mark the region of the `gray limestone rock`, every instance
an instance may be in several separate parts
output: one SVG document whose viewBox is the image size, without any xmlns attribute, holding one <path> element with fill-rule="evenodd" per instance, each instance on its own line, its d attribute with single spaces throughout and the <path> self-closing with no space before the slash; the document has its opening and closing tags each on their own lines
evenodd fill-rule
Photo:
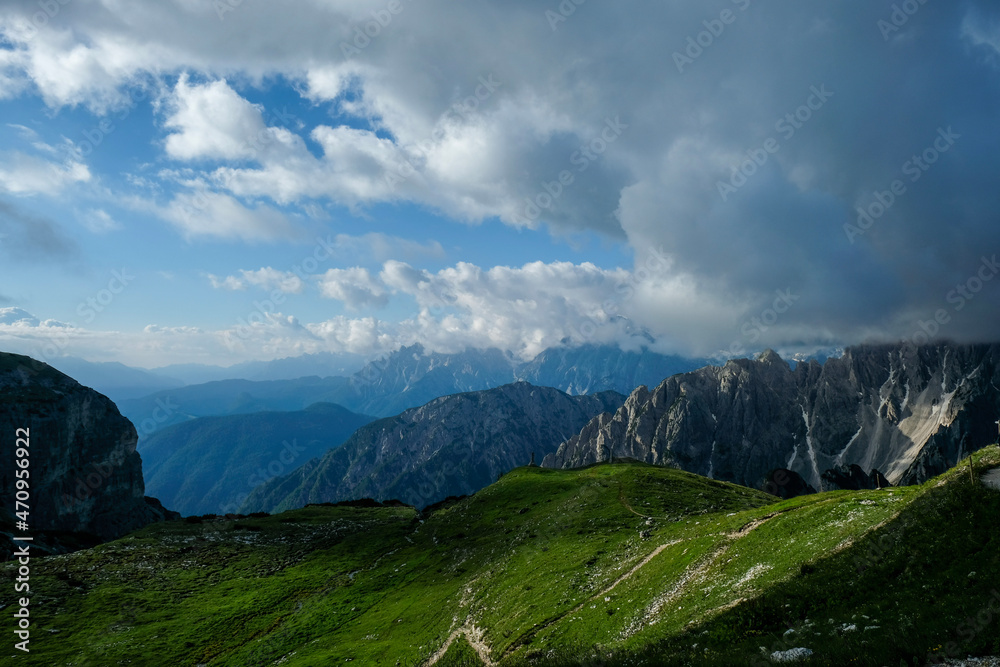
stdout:
<svg viewBox="0 0 1000 667">
<path fill-rule="evenodd" d="M 35 531 L 60 531 L 89 534 L 101 540 L 110 540 L 155 521 L 175 517 L 155 500 L 145 497 L 140 456 L 136 451 L 137 435 L 134 426 L 121 415 L 111 400 L 45 364 L 24 356 L 0 353 L 0 467 L 0 502 L 9 512 L 15 509 L 16 480 L 15 452 L 18 429 L 29 429 L 29 534 Z"/>
<path fill-rule="evenodd" d="M 670 465 L 714 478 L 754 486 L 776 469 L 792 470 L 817 491 L 836 487 L 822 476 L 828 470 L 855 464 L 871 483 L 913 484 L 940 473 L 971 452 L 997 441 L 996 419 L 1000 416 L 1000 345 L 961 345 L 945 343 L 930 345 L 864 345 L 847 349 L 841 358 L 798 364 L 794 371 L 770 349 L 756 360 L 739 359 L 670 377 L 651 390 L 640 386 L 613 416 L 598 416 L 543 461 L 543 467 L 575 467 L 623 456 L 655 464 Z"/>
</svg>

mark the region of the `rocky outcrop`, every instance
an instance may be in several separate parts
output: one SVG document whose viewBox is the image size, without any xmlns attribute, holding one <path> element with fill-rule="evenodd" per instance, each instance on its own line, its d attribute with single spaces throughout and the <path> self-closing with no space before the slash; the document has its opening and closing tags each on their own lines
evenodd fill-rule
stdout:
<svg viewBox="0 0 1000 667">
<path fill-rule="evenodd" d="M 827 488 L 849 490 L 872 490 L 884 488 L 891 486 L 887 479 L 877 470 L 873 470 L 867 475 L 861 467 L 855 464 L 844 465 L 829 469 L 821 475 Z"/>
<path fill-rule="evenodd" d="M 488 390 L 440 397 L 425 405 L 359 428 L 344 444 L 283 477 L 274 479 L 254 490 L 240 511 L 278 511 L 320 502 L 329 502 L 368 497 L 380 500 L 395 498 L 416 507 L 424 507 L 447 497 L 470 494 L 496 481 L 499 475 L 529 463 L 533 453 L 539 458 L 554 451 L 561 441 L 582 428 L 593 416 L 618 409 L 625 397 L 610 391 L 586 396 L 570 396 L 555 389 L 519 382 Z"/>
<path fill-rule="evenodd" d="M 755 486 L 758 488 L 781 498 L 786 499 L 816 493 L 816 489 L 806 483 L 804 479 L 796 472 L 784 468 L 780 468 L 771 472 Z"/>
<path fill-rule="evenodd" d="M 758 487 L 770 470 L 791 469 L 816 489 L 839 488 L 823 476 L 824 471 L 854 464 L 870 483 L 908 484 L 921 482 L 946 470 L 966 454 L 998 440 L 995 422 L 1000 414 L 1000 345 L 865 345 L 847 349 L 841 358 L 798 364 L 794 370 L 771 350 L 755 360 L 739 359 L 669 378 L 651 391 L 639 386 L 613 416 L 599 416 L 542 462 L 547 467 L 575 467 L 624 455 L 654 464 L 670 465 L 722 480 Z M 885 472 L 879 480 L 872 479 L 873 470 Z"/>
<path fill-rule="evenodd" d="M 15 508 L 16 479 L 15 448 L 17 429 L 29 429 L 29 534 L 42 531 L 87 534 L 99 540 L 109 540 L 153 522 L 176 516 L 162 507 L 157 500 L 145 498 L 140 456 L 136 451 L 137 431 L 109 399 L 45 364 L 24 356 L 0 353 L 0 467 L 0 501 L 9 511 Z"/>
</svg>

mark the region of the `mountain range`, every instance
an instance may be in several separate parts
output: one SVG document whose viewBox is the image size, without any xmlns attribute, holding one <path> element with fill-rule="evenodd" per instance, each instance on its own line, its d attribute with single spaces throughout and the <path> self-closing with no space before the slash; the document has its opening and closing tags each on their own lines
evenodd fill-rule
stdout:
<svg viewBox="0 0 1000 667">
<path fill-rule="evenodd" d="M 1000 345 L 960 345 L 945 343 L 930 345 L 864 345 L 846 349 L 843 357 L 797 364 L 794 370 L 771 350 L 754 360 L 740 359 L 667 378 L 652 389 L 638 386 L 614 415 L 599 415 L 542 462 L 546 467 L 571 468 L 622 457 L 676 467 L 718 479 L 762 488 L 777 469 L 789 470 L 817 490 L 836 488 L 836 480 L 852 477 L 852 464 L 874 485 L 883 477 L 892 484 L 915 484 L 944 471 L 962 457 L 996 440 L 1000 405 Z"/>
<path fill-rule="evenodd" d="M 130 399 L 139 398 L 157 392 L 175 389 L 184 386 L 184 382 L 176 378 L 151 371 L 130 367 L 118 362 L 92 362 L 75 357 L 61 357 L 50 360 L 50 366 L 73 378 L 81 384 L 94 389 L 107 396 L 117 403 Z"/>
<path fill-rule="evenodd" d="M 424 355 L 416 348 L 394 355 L 367 384 L 346 383 L 343 378 L 308 378 L 293 382 L 252 383 L 228 380 L 228 395 L 210 384 L 187 388 L 200 410 L 245 412 L 276 407 L 292 411 L 309 398 L 342 399 L 346 392 L 368 405 L 394 406 L 427 394 L 453 392 L 369 425 L 354 434 L 331 427 L 334 437 L 303 436 L 311 444 L 301 469 L 282 466 L 282 473 L 248 485 L 244 461 L 260 459 L 258 430 L 236 416 L 217 421 L 194 419 L 148 439 L 157 446 L 147 459 L 147 481 L 156 494 L 184 513 L 215 512 L 250 493 L 243 511 L 267 511 L 368 496 L 425 506 L 451 495 L 471 494 L 534 453 L 543 466 L 569 468 L 624 458 L 677 467 L 706 476 L 766 490 L 783 497 L 834 489 L 869 489 L 920 482 L 954 464 L 959 458 L 991 441 L 1000 407 L 993 385 L 999 367 L 996 347 L 943 344 L 918 348 L 888 345 L 864 345 L 847 349 L 841 358 L 797 363 L 794 369 L 771 350 L 754 360 L 738 359 L 665 378 L 652 387 L 641 385 L 619 406 L 605 400 L 581 421 L 557 420 L 558 430 L 530 430 L 564 410 L 566 394 L 521 382 L 490 391 L 454 393 L 453 388 L 502 381 L 510 361 L 498 352 L 469 351 L 458 355 Z M 639 355 L 614 357 L 598 349 L 547 352 L 520 369 L 525 376 L 561 381 L 566 387 L 588 392 L 609 380 L 652 373 Z M 484 438 L 482 429 L 497 428 L 492 422 L 505 424 L 507 439 Z M 161 467 L 161 451 L 172 452 L 171 464 Z M 477 395 L 478 412 L 469 409 L 471 395 Z M 332 449 L 346 440 L 343 451 Z M 146 456 L 145 439 L 139 449 Z"/>
<path fill-rule="evenodd" d="M 181 481 L 173 502 L 227 502 L 213 475 L 249 491 L 254 476 L 271 478 L 251 490 L 240 515 L 181 517 L 145 494 L 136 430 L 108 398 L 27 357 L 0 353 L 0 431 L 20 437 L 0 440 L 0 457 L 30 459 L 30 477 L 15 474 L 23 465 L 0 468 L 0 553 L 10 560 L 19 528 L 8 509 L 30 479 L 32 555 L 80 552 L 31 560 L 31 620 L 38 637 L 62 636 L 31 645 L 38 664 L 305 664 L 550 665 L 774 664 L 796 660 L 824 664 L 923 664 L 947 656 L 1000 654 L 993 612 L 1000 605 L 997 533 L 999 450 L 994 446 L 1000 345 L 866 345 L 847 349 L 842 357 L 790 366 L 773 352 L 673 376 L 626 396 L 608 390 L 575 395 L 521 381 L 490 389 L 447 395 L 377 422 L 329 403 L 299 411 L 199 418 L 148 438 L 150 473 Z M 785 500 L 746 486 L 779 480 L 817 492 Z M 306 452 L 298 438 L 323 455 L 282 476 Z M 22 563 L 11 560 L 0 567 L 12 581 Z M 0 592 L 0 609 L 15 605 L 11 588 Z M 524 465 L 543 455 L 545 464 L 565 469 Z"/>
<path fill-rule="evenodd" d="M 255 486 L 288 472 L 338 446 L 360 427 L 370 422 L 374 418 L 356 414 L 335 404 L 317 403 L 301 411 L 287 412 L 260 412 L 249 414 L 198 418 L 163 429 L 144 439 L 140 446 L 147 491 L 167 506 L 185 515 L 235 512 Z"/>
<path fill-rule="evenodd" d="M 704 361 L 654 353 L 647 350 L 625 351 L 613 346 L 590 345 L 546 350 L 529 362 L 522 362 L 496 349 L 470 349 L 457 353 L 429 353 L 419 345 L 402 348 L 382 359 L 371 362 L 349 377 L 339 376 L 320 377 L 315 375 L 293 379 L 258 381 L 227 379 L 161 391 L 142 398 L 119 401 L 122 412 L 134 422 L 143 438 L 161 428 L 202 416 L 243 414 L 265 410 L 290 411 L 301 410 L 316 402 L 337 403 L 356 413 L 388 417 L 445 395 L 493 388 L 522 379 L 539 386 L 550 386 L 575 395 L 609 390 L 627 394 L 640 384 L 656 385 L 669 375 L 702 367 Z"/>
<path fill-rule="evenodd" d="M 199 384 L 207 382 L 230 379 L 242 379 L 258 381 L 295 379 L 301 377 L 313 375 L 325 376 L 349 376 L 362 368 L 366 362 L 361 356 L 347 353 L 320 352 L 266 361 L 247 361 L 226 367 L 202 364 L 174 364 L 151 369 L 149 373 L 176 379 L 185 384 Z"/>
<path fill-rule="evenodd" d="M 278 511 L 313 503 L 365 498 L 395 499 L 422 508 L 452 496 L 473 494 L 513 468 L 544 457 L 596 415 L 617 409 L 626 397 L 610 390 L 576 397 L 549 387 L 538 387 L 522 381 L 492 389 L 440 397 L 422 406 L 359 428 L 344 444 L 282 477 L 275 478 L 254 488 L 241 511 Z"/>
</svg>

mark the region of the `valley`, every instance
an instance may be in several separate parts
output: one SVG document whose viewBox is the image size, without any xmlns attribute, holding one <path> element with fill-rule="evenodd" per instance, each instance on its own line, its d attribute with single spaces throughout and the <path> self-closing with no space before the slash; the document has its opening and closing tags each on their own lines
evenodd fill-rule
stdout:
<svg viewBox="0 0 1000 667">
<path fill-rule="evenodd" d="M 649 1 L 179 0 L 0 0 L 0 593 L 0 667 L 1000 667 L 1000 0 Z"/>
<path fill-rule="evenodd" d="M 996 633 L 978 631 L 965 620 L 981 610 L 1000 612 L 996 582 L 1000 580 L 1000 493 L 970 480 L 966 461 L 922 485 L 877 491 L 829 492 L 776 502 L 771 495 L 679 471 L 635 463 L 597 465 L 570 471 L 520 467 L 473 496 L 423 514 L 410 507 L 311 506 L 271 516 L 176 521 L 154 525 L 94 549 L 44 559 L 37 565 L 38 639 L 33 657 L 54 664 L 115 664 L 123 660 L 172 665 L 327 664 L 349 661 L 367 665 L 771 665 L 774 654 L 803 647 L 812 653 L 802 664 L 833 665 L 921 664 L 941 653 L 998 652 Z M 978 471 L 1000 467 L 1000 448 L 993 446 L 972 457 Z"/>
<path fill-rule="evenodd" d="M 652 390 L 642 385 L 627 397 L 612 390 L 576 395 L 524 382 L 439 397 L 393 417 L 375 420 L 327 402 L 288 412 L 264 411 L 187 419 L 148 436 L 138 457 L 136 431 L 108 399 L 43 364 L 15 355 L 0 355 L 0 389 L 23 409 L 5 418 L 30 425 L 39 442 L 60 443 L 40 459 L 43 480 L 56 490 L 79 479 L 84 462 L 63 431 L 86 418 L 89 434 L 112 433 L 111 443 L 91 437 L 86 452 L 97 460 L 121 449 L 110 483 L 97 483 L 76 504 L 55 506 L 32 523 L 37 535 L 31 573 L 32 661 L 47 665 L 307 665 L 341 663 L 426 666 L 711 665 L 918 665 L 967 654 L 996 655 L 1000 570 L 1000 445 L 962 452 L 995 414 L 994 397 L 985 388 L 996 372 L 994 346 L 946 346 L 919 349 L 853 347 L 841 358 L 791 367 L 773 353 L 666 378 Z M 898 483 L 863 465 L 871 456 L 822 458 L 827 451 L 851 452 L 865 428 L 871 429 L 866 452 L 891 451 L 907 421 L 928 414 L 940 423 L 910 445 L 908 464 L 886 465 Z M 812 462 L 842 464 L 811 478 L 807 469 L 779 465 L 805 433 Z M 762 483 L 722 479 L 749 461 L 768 473 Z M 0 532 L 13 552 L 14 517 L 1 513 Z M 838 441 L 853 413 L 861 426 L 845 446 Z M 817 407 L 802 418 L 797 397 L 813 396 Z M 697 455 L 696 444 L 714 440 L 708 461 Z M 897 473 L 923 460 L 917 480 Z M 13 578 L 18 561 L 6 561 L 0 571 Z M 245 500 L 223 502 L 241 488 Z M 16 603 L 4 590 L 0 606 Z M 725 437 L 742 432 L 742 445 Z"/>
</svg>

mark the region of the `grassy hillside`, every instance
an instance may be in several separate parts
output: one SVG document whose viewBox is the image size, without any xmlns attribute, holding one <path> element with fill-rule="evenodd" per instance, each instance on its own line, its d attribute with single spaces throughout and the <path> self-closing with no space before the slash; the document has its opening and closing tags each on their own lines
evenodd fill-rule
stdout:
<svg viewBox="0 0 1000 667">
<path fill-rule="evenodd" d="M 483 491 L 423 517 L 407 507 L 310 507 L 265 518 L 153 525 L 126 538 L 93 549 L 34 562 L 34 633 L 30 665 L 332 665 L 349 661 L 361 665 L 771 665 L 770 654 L 803 646 L 814 652 L 799 665 L 915 665 L 944 653 L 1000 653 L 1000 492 L 971 483 L 967 462 L 959 467 L 919 487 L 859 492 L 840 491 L 780 501 L 759 492 L 677 471 L 638 464 L 600 465 L 578 470 L 517 469 Z M 974 455 L 979 469 L 1000 465 L 1000 449 L 993 446 Z M 4 589 L 0 604 L 12 602 Z"/>
</svg>

